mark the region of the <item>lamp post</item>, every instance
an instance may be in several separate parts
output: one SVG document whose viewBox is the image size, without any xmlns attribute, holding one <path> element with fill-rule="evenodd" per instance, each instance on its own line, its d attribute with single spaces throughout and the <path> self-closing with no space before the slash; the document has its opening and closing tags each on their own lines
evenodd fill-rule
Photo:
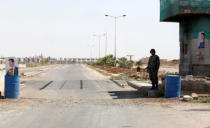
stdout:
<svg viewBox="0 0 210 128">
<path fill-rule="evenodd" d="M 91 61 L 93 57 L 92 54 L 92 50 L 94 46 L 95 45 L 88 45 L 88 46 L 90 49 L 90 57 Z"/>
<path fill-rule="evenodd" d="M 101 56 L 100 57 L 101 50 L 101 45 L 100 47 L 101 43 L 101 38 L 102 36 L 106 36 L 105 50 L 105 55 L 106 57 L 107 47 L 107 33 L 105 33 L 101 35 L 97 34 L 99 35 L 95 34 L 92 36 L 97 37 L 98 37 L 99 41 L 99 59 Z"/>
<path fill-rule="evenodd" d="M 107 56 L 107 40 L 108 36 L 107 33 L 104 33 L 105 39 L 105 56 Z"/>
<path fill-rule="evenodd" d="M 116 31 L 117 27 L 117 19 L 119 18 L 126 17 L 126 15 L 118 16 L 104 15 L 107 17 L 109 17 L 114 18 L 115 30 L 115 35 L 114 33 L 115 40 L 114 38 L 115 42 L 114 40 L 115 44 L 115 49 L 114 53 L 115 57 L 115 61 L 117 58 L 117 29 Z"/>
<path fill-rule="evenodd" d="M 100 57 L 100 45 L 101 35 L 97 35 L 95 34 L 92 36 L 97 37 L 98 37 L 99 42 L 98 47 L 99 45 L 99 59 Z"/>
</svg>

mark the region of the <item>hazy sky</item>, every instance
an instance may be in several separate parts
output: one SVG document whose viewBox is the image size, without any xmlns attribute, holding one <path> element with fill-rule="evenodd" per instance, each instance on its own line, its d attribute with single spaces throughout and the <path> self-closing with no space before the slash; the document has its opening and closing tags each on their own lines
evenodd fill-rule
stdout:
<svg viewBox="0 0 210 128">
<path fill-rule="evenodd" d="M 179 58 L 179 25 L 176 23 L 159 23 L 159 0 L 0 0 L 0 56 L 32 56 L 42 53 L 46 56 L 61 57 L 90 57 L 90 45 L 94 45 L 93 52 L 93 57 L 98 57 L 98 40 L 91 35 L 96 34 L 102 34 L 106 32 L 108 33 L 108 54 L 114 54 L 114 19 L 104 16 L 105 14 L 116 15 L 126 14 L 127 18 L 122 18 L 118 20 L 117 29 L 117 50 L 118 57 L 125 56 L 129 54 L 135 55 L 135 59 L 140 59 L 138 58 L 149 56 L 149 50 L 154 47 L 157 51 L 157 54 L 162 58 L 170 59 Z M 104 50 L 105 38 L 101 38 L 101 55 L 104 55 Z"/>
</svg>

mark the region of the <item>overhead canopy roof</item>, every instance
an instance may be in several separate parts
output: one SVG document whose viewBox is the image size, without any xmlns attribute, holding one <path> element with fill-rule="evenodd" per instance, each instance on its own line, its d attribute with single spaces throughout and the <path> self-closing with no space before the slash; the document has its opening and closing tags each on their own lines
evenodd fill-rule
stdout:
<svg viewBox="0 0 210 128">
<path fill-rule="evenodd" d="M 166 21 L 177 22 L 181 20 L 179 19 L 185 17 L 183 16 L 198 15 L 202 14 L 206 15 L 209 15 L 210 17 L 210 0 L 160 0 L 160 21 Z"/>
</svg>

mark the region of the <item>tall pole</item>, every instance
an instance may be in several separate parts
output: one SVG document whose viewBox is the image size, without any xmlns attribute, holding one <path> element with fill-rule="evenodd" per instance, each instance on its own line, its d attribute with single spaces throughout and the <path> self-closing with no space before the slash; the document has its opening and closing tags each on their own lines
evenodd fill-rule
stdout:
<svg viewBox="0 0 210 128">
<path fill-rule="evenodd" d="M 92 47 L 90 45 L 90 59 L 92 59 Z"/>
<path fill-rule="evenodd" d="M 115 17 L 115 61 L 117 58 L 117 29 L 116 31 L 117 28 L 116 24 L 117 26 L 117 17 Z"/>
<path fill-rule="evenodd" d="M 99 59 L 100 57 L 100 38 L 102 37 L 98 36 L 99 40 Z"/>
<path fill-rule="evenodd" d="M 94 58 L 93 57 L 93 53 L 92 55 L 94 45 L 88 45 L 90 48 L 90 59 Z"/>
<path fill-rule="evenodd" d="M 101 43 L 101 36 L 105 36 L 103 35 L 97 35 L 95 34 L 92 36 L 97 37 L 98 37 L 99 42 L 98 47 L 99 45 L 99 54 L 98 52 L 99 56 L 99 59 L 101 57 L 100 52 L 101 54 L 101 47 L 100 49 L 101 45 L 100 47 Z"/>
<path fill-rule="evenodd" d="M 92 57 L 93 59 L 92 53 L 93 47 L 91 47 L 90 52 L 90 62 L 92 62 Z"/>
<path fill-rule="evenodd" d="M 105 35 L 105 39 L 106 37 L 105 44 L 105 56 L 107 56 L 107 44 L 108 38 L 107 40 L 108 36 L 106 32 Z"/>
<path fill-rule="evenodd" d="M 115 16 L 105 15 L 107 17 L 115 18 L 114 19 L 115 24 L 114 22 L 115 26 L 115 32 L 114 37 L 115 35 L 115 42 L 114 40 L 115 46 L 114 54 L 115 58 L 115 62 L 117 58 L 117 19 L 122 17 L 126 17 L 126 15 L 119 16 Z"/>
</svg>

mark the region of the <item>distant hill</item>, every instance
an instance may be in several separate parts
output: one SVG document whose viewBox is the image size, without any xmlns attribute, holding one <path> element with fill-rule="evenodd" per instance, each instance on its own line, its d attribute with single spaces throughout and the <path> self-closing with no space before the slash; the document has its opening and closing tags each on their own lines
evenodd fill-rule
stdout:
<svg viewBox="0 0 210 128">
<path fill-rule="evenodd" d="M 145 57 L 145 58 L 140 59 L 143 64 L 147 64 L 149 60 L 149 57 Z"/>
<path fill-rule="evenodd" d="M 170 65 L 175 65 L 179 64 L 179 60 L 175 59 L 173 60 L 169 60 L 169 61 L 166 59 L 162 59 L 160 60 L 161 64 Z M 143 64 L 147 64 L 149 60 L 149 57 L 145 57 L 145 58 L 140 59 Z"/>
<path fill-rule="evenodd" d="M 174 66 L 179 64 L 179 60 L 174 59 L 174 60 L 167 61 L 165 62 L 161 62 L 161 66 L 162 65 Z"/>
</svg>

